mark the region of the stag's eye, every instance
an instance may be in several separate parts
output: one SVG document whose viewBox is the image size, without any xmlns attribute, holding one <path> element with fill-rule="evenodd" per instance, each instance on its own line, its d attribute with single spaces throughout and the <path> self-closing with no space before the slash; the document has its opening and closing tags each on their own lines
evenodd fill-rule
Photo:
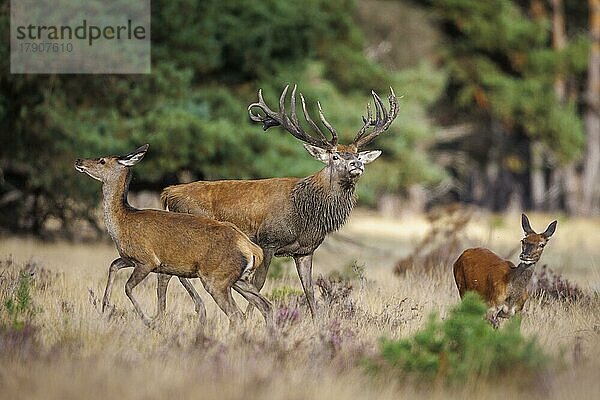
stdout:
<svg viewBox="0 0 600 400">
<path fill-rule="evenodd" d="M 545 245 L 545 243 L 541 243 L 540 242 L 539 247 L 544 247 Z"/>
<path fill-rule="evenodd" d="M 105 159 L 100 159 L 99 162 L 100 164 L 104 165 L 106 163 Z"/>
<path fill-rule="evenodd" d="M 335 162 L 336 161 L 340 159 L 339 158 L 337 155 L 333 155 L 332 158 Z"/>
</svg>

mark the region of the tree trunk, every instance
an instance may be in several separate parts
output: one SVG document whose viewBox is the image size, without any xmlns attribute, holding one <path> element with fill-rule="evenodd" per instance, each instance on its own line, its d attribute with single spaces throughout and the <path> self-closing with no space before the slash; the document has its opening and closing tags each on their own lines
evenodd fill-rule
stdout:
<svg viewBox="0 0 600 400">
<path fill-rule="evenodd" d="M 529 144 L 529 179 L 531 207 L 536 210 L 540 210 L 545 208 L 546 202 L 547 191 L 544 167 L 546 155 L 545 146 L 538 140 L 531 140 Z M 530 4 L 530 11 L 534 20 L 540 20 L 546 17 L 546 10 L 541 0 L 532 0 Z"/>
<path fill-rule="evenodd" d="M 590 18 L 590 31 L 592 42 L 589 61 L 587 89 L 586 97 L 587 105 L 584 118 L 586 133 L 587 137 L 583 176 L 583 187 L 581 212 L 585 214 L 590 214 L 598 212 L 600 208 L 600 0 L 589 0 Z"/>
<path fill-rule="evenodd" d="M 550 180 L 551 183 L 548 207 L 551 211 L 560 208 L 562 198 L 562 206 L 568 214 L 575 214 L 579 208 L 579 197 L 578 184 L 579 178 L 576 172 L 576 166 L 574 160 L 565 165 L 554 165 Z M 563 0 L 552 0 L 552 39 L 554 51 L 559 51 L 565 48 L 567 43 L 564 8 Z M 559 73 L 555 78 L 554 89 L 557 100 L 562 104 L 568 102 L 569 90 L 572 92 L 574 88 L 568 88 L 566 77 Z"/>
<path fill-rule="evenodd" d="M 530 177 L 531 199 L 533 209 L 540 210 L 544 208 L 547 193 L 544 169 L 544 158 L 545 152 L 543 143 L 533 139 L 530 143 L 530 169 L 529 167 Z"/>
</svg>

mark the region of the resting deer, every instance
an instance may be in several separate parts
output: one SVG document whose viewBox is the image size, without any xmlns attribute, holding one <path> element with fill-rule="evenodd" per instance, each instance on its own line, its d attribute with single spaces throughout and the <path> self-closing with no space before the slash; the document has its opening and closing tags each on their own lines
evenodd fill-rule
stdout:
<svg viewBox="0 0 600 400">
<path fill-rule="evenodd" d="M 247 236 L 232 224 L 198 216 L 149 209 L 141 210 L 131 207 L 127 201 L 128 186 L 131 176 L 130 167 L 142 160 L 149 146 L 145 145 L 125 156 L 75 160 L 75 168 L 102 182 L 104 218 L 107 229 L 116 246 L 120 256 L 113 264 L 134 266 L 134 270 L 125 286 L 125 291 L 142 320 L 149 326 L 151 322 L 144 314 L 133 294 L 133 289 L 152 272 L 173 275 L 183 278 L 199 278 L 207 291 L 234 324 L 238 323 L 242 315 L 231 295 L 232 287 L 259 309 L 269 326 L 271 322 L 271 305 L 258 291 L 251 282 L 257 266 L 262 262 L 263 253 L 260 247 L 251 242 Z M 109 287 L 112 283 L 113 265 L 109 271 Z M 191 294 L 187 281 L 182 278 L 182 282 Z"/>
<path fill-rule="evenodd" d="M 489 250 L 484 248 L 473 248 L 465 250 L 453 265 L 454 277 L 461 298 L 469 291 L 474 291 L 481 295 L 490 307 L 486 316 L 494 327 L 498 327 L 499 323 L 498 317 L 508 318 L 521 311 L 528 297 L 527 286 L 533 274 L 535 264 L 539 261 L 545 246 L 555 231 L 558 221 L 553 221 L 542 234 L 538 234 L 532 229 L 527 216 L 522 213 L 522 227 L 526 236 L 521 240 L 522 250 L 519 257 L 520 263 L 516 267 L 511 261 L 505 260 Z"/>
<path fill-rule="evenodd" d="M 255 275 L 254 282 L 259 290 L 263 287 L 272 256 L 293 256 L 313 319 L 316 313 L 312 277 L 312 262 L 313 254 L 328 233 L 338 230 L 347 220 L 356 202 L 355 187 L 367 164 L 374 161 L 382 151 L 358 151 L 388 129 L 398 113 L 397 99 L 392 89 L 389 98 L 390 108 L 389 113 L 378 94 L 372 92 L 375 109 L 375 118 L 368 103 L 367 108 L 367 118 L 363 117 L 364 124 L 350 145 L 338 144 L 338 133 L 326 119 L 318 102 L 321 123 L 332 134 L 329 140 L 308 114 L 304 97 L 300 94 L 303 113 L 308 125 L 314 130 L 315 135 L 306 134 L 299 121 L 296 112 L 296 85 L 291 92 L 290 116 L 286 114 L 285 104 L 288 90 L 287 85 L 280 96 L 278 112 L 271 110 L 264 101 L 261 89 L 258 93 L 258 102 L 250 104 L 248 110 L 252 121 L 262 123 L 264 130 L 279 125 L 300 141 L 312 156 L 326 165 L 322 170 L 305 178 L 277 178 L 252 180 L 201 181 L 167 187 L 161 194 L 161 200 L 164 208 L 170 211 L 195 214 L 235 224 L 264 250 L 264 258 Z M 169 280 L 168 276 L 159 276 L 159 280 Z M 260 109 L 262 113 L 253 113 L 254 108 Z M 166 289 L 166 283 L 158 286 Z"/>
</svg>

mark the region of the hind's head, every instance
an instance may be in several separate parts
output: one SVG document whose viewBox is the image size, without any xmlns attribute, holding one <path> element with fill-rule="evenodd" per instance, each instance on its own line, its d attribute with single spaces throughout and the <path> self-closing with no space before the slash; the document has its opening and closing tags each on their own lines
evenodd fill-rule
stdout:
<svg viewBox="0 0 600 400">
<path fill-rule="evenodd" d="M 76 159 L 74 166 L 77 171 L 85 173 L 91 177 L 104 183 L 116 179 L 127 169 L 142 160 L 149 146 L 147 143 L 127 155 L 121 156 L 108 156 L 96 158 L 84 159 Z"/>
<path fill-rule="evenodd" d="M 519 258 L 522 263 L 527 264 L 534 264 L 538 262 L 542 254 L 544 249 L 550 238 L 554 234 L 557 225 L 557 221 L 552 221 L 544 232 L 540 233 L 536 233 L 531 227 L 528 217 L 524 214 L 522 214 L 522 225 L 525 235 L 521 242 L 522 246 L 522 250 Z"/>
</svg>

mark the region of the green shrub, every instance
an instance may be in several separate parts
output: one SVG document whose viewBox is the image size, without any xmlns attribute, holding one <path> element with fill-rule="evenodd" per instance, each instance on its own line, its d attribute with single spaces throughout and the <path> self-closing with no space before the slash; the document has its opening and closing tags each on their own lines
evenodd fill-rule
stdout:
<svg viewBox="0 0 600 400">
<path fill-rule="evenodd" d="M 281 286 L 283 287 L 274 288 L 267 296 L 271 301 L 276 302 L 287 303 L 293 298 L 304 295 L 304 293 L 300 290 L 286 286 Z"/>
<path fill-rule="evenodd" d="M 267 274 L 267 278 L 270 280 L 281 280 L 287 272 L 286 263 L 292 258 L 288 257 L 279 258 L 281 257 L 273 257 L 270 264 L 268 273 Z"/>
<path fill-rule="evenodd" d="M 330 279 L 338 281 L 347 281 L 362 280 L 366 279 L 365 274 L 365 265 L 361 263 L 354 259 L 348 263 L 343 266 L 342 270 L 333 270 L 327 275 Z"/>
<path fill-rule="evenodd" d="M 472 293 L 466 295 L 463 301 L 451 310 L 447 318 L 442 321 L 436 315 L 432 315 L 424 328 L 409 338 L 396 340 L 383 339 L 380 344 L 380 362 L 371 364 L 374 369 L 381 372 L 389 371 L 404 373 L 415 377 L 422 382 L 440 381 L 451 384 L 462 383 L 467 380 L 498 377 L 510 375 L 527 378 L 544 366 L 548 359 L 534 338 L 524 338 L 520 332 L 520 321 L 517 317 L 510 320 L 501 328 L 495 331 L 484 318 L 487 308 L 477 295 Z"/>
<path fill-rule="evenodd" d="M 30 292 L 31 288 L 31 276 L 25 271 L 21 271 L 19 275 L 18 282 L 15 292 L 4 300 L 4 307 L 5 315 L 3 319 L 12 329 L 17 330 L 23 329 L 26 325 L 33 317 L 35 313 L 35 308 L 32 301 L 32 297 Z"/>
</svg>

